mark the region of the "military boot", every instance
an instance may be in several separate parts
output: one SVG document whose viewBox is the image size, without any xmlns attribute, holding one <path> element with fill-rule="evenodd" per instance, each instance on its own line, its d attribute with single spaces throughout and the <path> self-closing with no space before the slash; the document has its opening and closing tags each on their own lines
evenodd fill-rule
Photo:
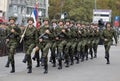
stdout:
<svg viewBox="0 0 120 81">
<path fill-rule="evenodd" d="M 40 63 L 38 59 L 37 61 L 37 63 L 36 67 L 40 67 Z"/>
<path fill-rule="evenodd" d="M 57 60 L 59 61 L 59 67 L 58 68 L 59 70 L 62 69 L 62 60 L 61 59 Z"/>
<path fill-rule="evenodd" d="M 66 67 L 69 67 L 69 61 L 67 59 L 66 64 L 65 68 Z"/>
<path fill-rule="evenodd" d="M 71 64 L 69 65 L 73 65 L 74 64 L 74 60 L 72 55 L 71 60 Z"/>
<path fill-rule="evenodd" d="M 84 60 L 84 55 L 82 53 L 81 62 L 85 61 Z"/>
<path fill-rule="evenodd" d="M 106 58 L 107 62 L 106 64 L 110 64 L 109 58 Z"/>
<path fill-rule="evenodd" d="M 32 66 L 29 66 L 28 68 L 28 72 L 26 73 L 32 73 Z"/>
<path fill-rule="evenodd" d="M 56 60 L 54 56 L 53 61 L 53 66 L 51 67 L 56 67 Z"/>
<path fill-rule="evenodd" d="M 15 65 L 13 64 L 11 64 L 12 70 L 11 69 L 10 73 L 14 73 L 15 71 Z"/>
<path fill-rule="evenodd" d="M 76 64 L 79 64 L 79 53 L 78 51 L 75 57 L 77 61 Z"/>
<path fill-rule="evenodd" d="M 25 55 L 23 61 L 21 62 L 26 63 L 28 59 L 28 55 Z"/>
<path fill-rule="evenodd" d="M 44 66 L 45 72 L 44 70 L 44 74 L 47 74 L 48 72 L 48 65 L 46 63 Z"/>
</svg>

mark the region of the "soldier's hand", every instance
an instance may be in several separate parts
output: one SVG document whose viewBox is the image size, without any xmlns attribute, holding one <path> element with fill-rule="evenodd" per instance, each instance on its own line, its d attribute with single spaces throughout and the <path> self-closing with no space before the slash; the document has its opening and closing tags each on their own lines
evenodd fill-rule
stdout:
<svg viewBox="0 0 120 81">
<path fill-rule="evenodd" d="M 109 41 L 106 39 L 104 39 L 104 41 Z"/>
<path fill-rule="evenodd" d="M 45 33 L 49 34 L 51 32 L 48 30 L 46 30 Z"/>
<path fill-rule="evenodd" d="M 56 37 L 56 40 L 59 40 L 59 37 Z"/>
<path fill-rule="evenodd" d="M 65 33 L 65 29 L 62 29 L 62 32 Z"/>
<path fill-rule="evenodd" d="M 43 40 L 44 39 L 39 39 L 39 42 L 42 42 Z"/>
<path fill-rule="evenodd" d="M 9 39 L 6 39 L 6 43 L 9 42 Z"/>
<path fill-rule="evenodd" d="M 13 29 L 10 31 L 13 33 L 16 31 Z"/>
</svg>

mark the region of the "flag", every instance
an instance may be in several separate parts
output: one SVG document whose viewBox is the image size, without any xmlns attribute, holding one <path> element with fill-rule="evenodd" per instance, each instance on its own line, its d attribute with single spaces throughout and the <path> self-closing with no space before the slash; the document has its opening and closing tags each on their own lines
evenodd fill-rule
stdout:
<svg viewBox="0 0 120 81">
<path fill-rule="evenodd" d="M 34 25 L 37 29 L 38 27 L 38 2 L 36 0 L 36 4 L 32 12 L 31 18 L 32 16 L 34 20 Z"/>
</svg>

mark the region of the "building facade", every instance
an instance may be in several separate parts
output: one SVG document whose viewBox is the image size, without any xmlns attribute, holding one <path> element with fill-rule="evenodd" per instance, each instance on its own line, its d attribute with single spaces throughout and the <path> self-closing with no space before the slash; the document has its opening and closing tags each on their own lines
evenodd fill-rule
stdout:
<svg viewBox="0 0 120 81">
<path fill-rule="evenodd" d="M 7 20 L 10 16 L 15 16 L 17 19 L 17 23 L 20 24 L 22 23 L 22 20 L 28 18 L 26 17 L 30 17 L 31 14 L 33 9 L 34 9 L 36 2 L 36 0 L 6 0 L 9 2 L 7 3 L 6 16 L 5 14 Z M 48 6 L 49 8 L 48 0 L 38 0 L 38 14 L 39 18 L 48 17 Z"/>
</svg>

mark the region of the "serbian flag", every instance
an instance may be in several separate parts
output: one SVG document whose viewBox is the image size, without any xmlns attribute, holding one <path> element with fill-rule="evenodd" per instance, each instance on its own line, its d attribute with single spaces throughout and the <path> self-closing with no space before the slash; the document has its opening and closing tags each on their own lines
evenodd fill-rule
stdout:
<svg viewBox="0 0 120 81">
<path fill-rule="evenodd" d="M 37 29 L 38 27 L 38 2 L 36 2 L 36 4 L 32 12 L 31 18 L 32 16 L 34 20 L 34 25 Z"/>
</svg>

